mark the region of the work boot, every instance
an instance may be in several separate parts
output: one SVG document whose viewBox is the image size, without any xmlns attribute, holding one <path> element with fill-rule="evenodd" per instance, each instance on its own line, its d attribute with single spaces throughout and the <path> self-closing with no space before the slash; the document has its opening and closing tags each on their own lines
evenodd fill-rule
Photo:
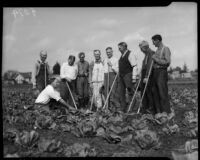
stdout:
<svg viewBox="0 0 200 160">
<path fill-rule="evenodd" d="M 79 109 L 83 108 L 83 98 L 78 98 Z"/>
<path fill-rule="evenodd" d="M 84 100 L 84 107 L 87 108 L 88 108 L 89 98 L 90 97 L 85 97 Z"/>
</svg>

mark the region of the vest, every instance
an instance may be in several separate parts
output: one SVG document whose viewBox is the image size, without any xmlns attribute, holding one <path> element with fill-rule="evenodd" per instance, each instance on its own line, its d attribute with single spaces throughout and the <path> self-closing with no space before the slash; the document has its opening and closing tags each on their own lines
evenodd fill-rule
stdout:
<svg viewBox="0 0 200 160">
<path fill-rule="evenodd" d="M 45 77 L 45 68 L 46 70 L 46 81 L 48 78 L 48 74 L 47 67 L 45 67 L 45 64 L 44 64 L 40 62 L 39 61 L 40 66 L 38 75 L 35 77 L 38 79 L 43 79 L 44 81 Z"/>
<path fill-rule="evenodd" d="M 120 76 L 123 76 L 127 74 L 128 73 L 132 73 L 133 69 L 133 68 L 130 63 L 128 59 L 129 55 L 130 55 L 130 51 L 127 51 L 127 52 L 124 57 L 122 57 L 123 55 L 120 57 L 119 62 L 119 72 Z"/>
</svg>

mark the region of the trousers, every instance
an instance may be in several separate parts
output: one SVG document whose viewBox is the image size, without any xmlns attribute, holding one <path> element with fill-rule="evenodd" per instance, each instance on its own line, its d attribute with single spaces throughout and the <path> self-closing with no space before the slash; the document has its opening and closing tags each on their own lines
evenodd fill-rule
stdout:
<svg viewBox="0 0 200 160">
<path fill-rule="evenodd" d="M 154 113 L 156 112 L 155 105 L 153 99 L 153 93 L 152 88 L 153 82 L 152 78 L 153 78 L 152 74 L 150 74 L 147 85 L 146 89 L 142 102 L 142 106 L 141 111 L 145 111 L 144 112 L 148 109 L 152 111 Z M 142 97 L 144 90 L 146 84 L 144 83 L 143 82 L 144 77 L 145 79 L 146 69 L 143 69 L 142 71 L 142 75 L 140 87 L 141 91 L 141 97 Z"/>
<path fill-rule="evenodd" d="M 103 82 L 96 82 L 98 83 L 93 83 L 93 95 L 94 93 L 93 97 L 94 95 L 93 99 L 94 97 L 93 101 L 95 105 L 99 110 L 100 107 L 101 109 L 103 105 L 102 100 L 103 102 L 102 96 L 100 92 L 100 90 L 103 84 Z"/>
<path fill-rule="evenodd" d="M 168 86 L 167 82 L 168 80 L 168 76 L 167 69 L 157 68 L 159 69 L 153 69 L 153 73 L 152 71 L 153 77 L 153 84 L 152 88 L 153 92 L 153 98 L 155 105 L 156 111 L 157 113 L 161 113 L 164 112 L 169 113 L 171 112 L 170 107 L 169 99 L 168 94 Z"/>
<path fill-rule="evenodd" d="M 118 76 L 117 79 L 116 78 L 115 82 L 114 81 L 115 77 L 116 77 L 116 73 L 112 72 L 109 72 L 109 76 L 108 73 L 104 73 L 104 95 L 106 99 L 107 97 L 109 92 L 112 86 L 112 83 L 113 84 L 113 86 L 112 90 L 109 97 L 107 104 L 108 104 L 108 108 L 113 111 L 118 110 L 120 107 L 119 96 L 117 91 L 118 85 Z M 108 79 L 108 75 L 109 77 L 109 82 Z M 114 84 L 113 83 L 113 82 L 115 83 Z"/>
<path fill-rule="evenodd" d="M 119 100 L 120 99 L 121 110 L 124 112 L 128 111 L 127 110 L 127 104 L 129 104 L 130 103 L 133 96 L 134 90 L 132 80 L 132 73 L 127 73 L 129 74 L 123 75 L 125 76 L 119 75 L 119 87 L 118 92 L 120 96 Z M 127 95 L 127 99 L 126 96 L 126 94 Z M 127 94 L 126 93 L 127 90 Z"/>
<path fill-rule="evenodd" d="M 89 93 L 88 78 L 86 77 L 78 77 L 77 80 L 77 93 L 79 98 L 84 98 L 89 97 Z"/>
</svg>

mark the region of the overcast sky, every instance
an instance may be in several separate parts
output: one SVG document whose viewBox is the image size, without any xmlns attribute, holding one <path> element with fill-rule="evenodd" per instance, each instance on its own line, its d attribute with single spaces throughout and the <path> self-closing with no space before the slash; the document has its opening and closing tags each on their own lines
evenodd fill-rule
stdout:
<svg viewBox="0 0 200 160">
<path fill-rule="evenodd" d="M 73 54 L 77 56 L 80 51 L 86 52 L 86 58 L 90 63 L 93 58 L 93 49 L 100 49 L 102 53 L 102 57 L 105 58 L 105 48 L 109 46 L 113 47 L 115 57 L 121 56 L 116 45 L 123 40 L 128 43 L 128 48 L 134 52 L 138 58 L 138 64 L 141 69 L 141 63 L 144 56 L 140 50 L 138 45 L 141 40 L 147 40 L 150 44 L 150 48 L 157 50 L 152 44 L 151 37 L 155 34 L 161 34 L 163 38 L 163 43 L 170 48 L 172 55 L 171 57 L 172 61 L 171 66 L 174 67 L 178 66 L 182 67 L 185 61 L 191 71 L 197 68 L 197 4 L 192 2 L 176 2 L 167 7 L 118 7 L 105 8 L 101 7 L 93 8 L 87 8 L 83 7 L 75 8 L 68 7 L 64 8 L 4 8 L 3 13 L 3 62 L 2 64 L 3 72 L 12 69 L 23 72 L 32 71 L 35 62 L 39 57 L 39 52 L 44 49 L 48 51 L 48 56 L 47 60 L 52 67 L 57 61 L 61 64 L 68 59 L 69 54 Z"/>
</svg>

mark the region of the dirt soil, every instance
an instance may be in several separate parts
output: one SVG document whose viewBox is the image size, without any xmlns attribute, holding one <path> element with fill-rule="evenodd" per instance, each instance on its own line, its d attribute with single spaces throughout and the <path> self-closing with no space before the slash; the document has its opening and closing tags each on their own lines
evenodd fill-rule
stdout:
<svg viewBox="0 0 200 160">
<path fill-rule="evenodd" d="M 183 146 L 187 140 L 193 139 L 195 138 L 186 137 L 183 133 L 190 130 L 190 127 L 184 125 L 183 123 L 184 113 L 193 109 L 195 104 L 197 107 L 197 96 L 196 97 L 193 95 L 196 104 L 190 103 L 185 103 L 185 106 L 172 103 L 175 113 L 174 123 L 178 125 L 181 132 L 170 135 L 163 134 L 159 134 L 159 138 L 161 145 L 159 149 L 140 150 L 139 157 L 168 157 L 172 159 L 171 151 L 175 150 L 181 146 Z M 133 150 L 134 146 L 128 145 L 121 145 L 120 143 L 116 144 L 111 144 L 101 137 L 82 138 L 78 138 L 74 135 L 68 132 L 64 132 L 57 130 L 56 131 L 48 129 L 36 129 L 40 136 L 41 137 L 59 140 L 64 144 L 68 145 L 72 145 L 77 142 L 79 143 L 84 142 L 90 144 L 90 146 L 94 147 L 97 153 L 96 157 L 111 157 L 114 153 L 125 152 L 129 150 Z M 5 108 L 7 107 L 14 108 L 21 108 L 28 105 L 33 105 L 35 98 L 32 93 L 30 86 L 3 86 L 2 98 L 3 102 L 3 118 L 9 113 Z M 63 155 L 61 154 L 46 152 L 41 153 L 37 151 L 37 148 L 30 149 L 25 147 L 22 147 L 5 139 L 3 141 L 4 155 L 17 153 L 21 157 L 62 157 Z M 17 123 L 10 123 L 4 118 L 3 125 L 3 131 L 10 129 L 16 129 L 20 131 L 25 130 L 29 131 L 33 129 L 25 124 Z M 173 96 L 172 93 L 175 92 L 179 94 L 182 90 L 186 88 L 189 90 L 194 90 L 196 95 L 197 95 L 197 85 L 191 84 L 193 85 L 169 85 L 169 92 L 171 97 Z M 164 126 L 160 125 L 152 124 L 149 127 L 154 131 L 159 131 Z M 13 95 L 10 97 L 7 95 Z"/>
</svg>

